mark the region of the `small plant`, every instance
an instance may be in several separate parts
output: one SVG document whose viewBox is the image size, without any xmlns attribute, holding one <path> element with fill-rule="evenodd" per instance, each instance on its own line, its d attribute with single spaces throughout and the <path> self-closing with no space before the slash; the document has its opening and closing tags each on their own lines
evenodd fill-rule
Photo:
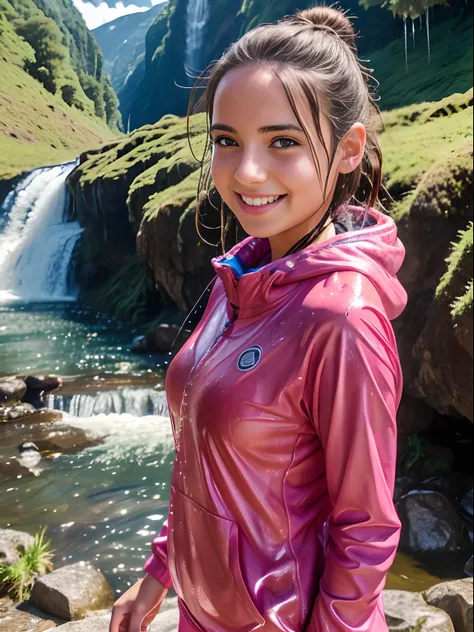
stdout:
<svg viewBox="0 0 474 632">
<path fill-rule="evenodd" d="M 428 619 L 428 617 L 426 616 L 425 616 L 418 618 L 415 626 L 411 626 L 410 628 L 410 632 L 422 632 L 424 625 Z"/>
<path fill-rule="evenodd" d="M 11 564 L 0 564 L 0 586 L 7 585 L 9 595 L 16 601 L 20 602 L 28 599 L 36 579 L 39 575 L 43 575 L 52 571 L 53 567 L 51 560 L 53 556 L 53 552 L 50 548 L 50 540 L 45 541 L 44 537 L 46 527 L 41 532 L 35 535 L 35 543 L 22 552 L 19 552 L 19 559 Z"/>
<path fill-rule="evenodd" d="M 408 475 L 413 466 L 423 457 L 425 456 L 425 452 L 424 448 L 425 444 L 424 439 L 415 434 L 408 437 L 407 450 L 403 458 L 401 465 L 401 473 L 404 475 Z"/>
</svg>

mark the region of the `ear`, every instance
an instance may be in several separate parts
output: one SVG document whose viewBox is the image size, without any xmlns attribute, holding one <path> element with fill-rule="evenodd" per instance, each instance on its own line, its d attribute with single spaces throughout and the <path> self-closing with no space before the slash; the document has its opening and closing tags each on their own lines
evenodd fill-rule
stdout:
<svg viewBox="0 0 474 632">
<path fill-rule="evenodd" d="M 365 126 L 361 123 L 355 123 L 340 142 L 341 157 L 339 163 L 338 172 L 344 174 L 354 171 L 360 163 L 363 157 L 366 141 L 366 131 Z"/>
</svg>

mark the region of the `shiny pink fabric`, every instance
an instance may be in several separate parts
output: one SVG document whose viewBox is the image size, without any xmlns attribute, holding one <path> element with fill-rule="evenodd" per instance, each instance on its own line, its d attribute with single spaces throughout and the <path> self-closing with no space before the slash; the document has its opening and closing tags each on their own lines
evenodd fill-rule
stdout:
<svg viewBox="0 0 474 632">
<path fill-rule="evenodd" d="M 168 522 L 152 544 L 153 554 L 144 568 L 168 587 L 173 585 L 180 600 L 180 632 L 278 632 L 387 632 L 381 593 L 398 545 L 400 522 L 392 502 L 396 455 L 396 412 L 401 396 L 402 378 L 391 320 L 400 314 L 406 303 L 406 294 L 395 276 L 405 256 L 393 220 L 371 209 L 372 226 L 340 235 L 272 263 L 268 261 L 268 240 L 249 237 L 212 263 L 219 276 L 200 324 L 167 369 L 166 388 L 176 447 Z M 245 269 L 267 264 L 238 278 L 228 261 L 237 254 Z M 349 207 L 361 221 L 363 210 Z"/>
</svg>

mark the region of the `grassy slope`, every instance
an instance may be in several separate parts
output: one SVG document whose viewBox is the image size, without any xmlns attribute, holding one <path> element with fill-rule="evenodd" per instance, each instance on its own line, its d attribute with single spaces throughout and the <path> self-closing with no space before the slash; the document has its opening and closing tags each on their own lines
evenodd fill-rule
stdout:
<svg viewBox="0 0 474 632">
<path fill-rule="evenodd" d="M 94 148 L 115 136 L 105 123 L 94 115 L 92 101 L 91 107 L 83 112 L 66 104 L 59 95 L 53 95 L 44 89 L 42 85 L 23 70 L 23 59 L 29 55 L 28 46 L 6 25 L 0 31 L 0 75 L 2 79 L 0 86 L 0 179 L 9 179 L 24 171 L 46 165 L 55 164 L 76 158 L 84 150 Z"/>
<path fill-rule="evenodd" d="M 472 13 L 436 25 L 436 6 L 434 12 L 434 24 L 431 30 L 431 63 L 428 63 L 426 32 L 423 22 L 423 30 L 419 30 L 419 21 L 416 21 L 415 34 L 415 51 L 413 48 L 410 25 L 408 41 L 408 71 L 405 70 L 404 38 L 391 43 L 383 49 L 367 55 L 370 61 L 368 65 L 374 69 L 374 76 L 380 83 L 379 93 L 381 98 L 379 104 L 382 110 L 386 110 L 428 101 L 437 101 L 454 93 L 463 93 L 473 86 L 473 66 L 472 62 L 473 28 Z"/>
<path fill-rule="evenodd" d="M 416 187 L 424 173 L 450 152 L 458 150 L 473 139 L 472 103 L 473 89 L 463 94 L 454 94 L 438 102 L 413 105 L 383 113 L 385 131 L 379 136 L 384 159 L 384 184 L 389 190 L 404 193 Z"/>
</svg>

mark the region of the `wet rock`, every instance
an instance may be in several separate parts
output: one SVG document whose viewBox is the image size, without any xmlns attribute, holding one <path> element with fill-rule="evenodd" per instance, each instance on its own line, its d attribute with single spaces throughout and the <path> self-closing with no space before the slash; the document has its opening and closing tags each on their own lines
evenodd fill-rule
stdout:
<svg viewBox="0 0 474 632">
<path fill-rule="evenodd" d="M 30 376 L 26 377 L 25 382 L 28 390 L 33 390 L 38 391 L 49 392 L 54 390 L 58 388 L 62 385 L 62 378 L 57 376 L 51 375 L 49 376 Z"/>
<path fill-rule="evenodd" d="M 149 628 L 149 632 L 177 632 L 179 614 L 176 596 L 165 599 L 158 614 L 152 623 Z M 67 623 L 61 627 L 61 632 L 108 632 L 111 613 L 110 609 L 89 615 L 84 620 L 71 622 Z"/>
<path fill-rule="evenodd" d="M 27 424 L 46 423 L 60 421 L 63 416 L 60 411 L 43 409 L 37 411 L 30 403 L 22 403 L 9 407 L 0 407 L 0 422 L 13 422 L 21 424 Z"/>
<path fill-rule="evenodd" d="M 474 556 L 471 556 L 467 562 L 466 563 L 464 569 L 465 574 L 472 578 L 473 576 L 473 564 Z"/>
<path fill-rule="evenodd" d="M 33 536 L 25 532 L 9 529 L 0 529 L 0 563 L 10 564 L 19 560 L 18 550 L 23 553 L 27 548 L 33 545 L 35 541 Z"/>
<path fill-rule="evenodd" d="M 23 398 L 23 401 L 30 403 L 36 408 L 41 408 L 46 407 L 45 394 L 55 390 L 62 385 L 62 378 L 55 376 L 27 376 L 25 380 L 27 387 L 27 391 Z"/>
<path fill-rule="evenodd" d="M 20 610 L 13 605 L 9 605 L 7 606 L 2 604 L 0 607 L 0 632 L 45 632 L 56 627 L 56 623 L 51 620 L 45 620 L 41 618 Z"/>
<path fill-rule="evenodd" d="M 473 519 L 473 488 L 464 495 L 462 499 L 460 504 L 461 508 L 461 512 L 466 519 L 472 523 Z"/>
<path fill-rule="evenodd" d="M 394 494 L 394 502 L 397 503 L 401 497 L 413 490 L 416 484 L 414 478 L 407 476 L 397 476 L 395 483 Z"/>
<path fill-rule="evenodd" d="M 102 574 L 90 564 L 85 562 L 81 562 L 63 567 L 37 579 L 31 594 L 31 601 L 46 612 L 71 620 L 82 619 L 87 611 L 98 610 L 111 605 L 114 599 L 113 591 Z"/>
<path fill-rule="evenodd" d="M 63 415 L 61 411 L 56 410 L 40 409 L 42 410 L 37 410 L 20 418 L 16 420 L 17 423 L 28 424 L 41 424 L 61 421 L 63 419 Z"/>
<path fill-rule="evenodd" d="M 42 438 L 38 438 L 34 440 L 41 453 L 61 452 L 62 453 L 74 453 L 86 448 L 102 443 L 102 439 L 92 438 L 87 435 L 82 429 L 67 427 L 57 431 L 49 433 Z"/>
<path fill-rule="evenodd" d="M 150 345 L 147 336 L 142 335 L 134 338 L 132 344 L 132 349 L 131 347 L 132 352 L 139 354 L 143 353 L 147 353 L 151 350 L 149 349 Z"/>
<path fill-rule="evenodd" d="M 159 325 L 154 329 L 153 334 L 153 341 L 155 346 L 158 351 L 164 351 L 166 352 L 171 350 L 174 341 L 179 330 L 178 326 L 174 325 L 164 324 L 164 323 Z"/>
<path fill-rule="evenodd" d="M 22 379 L 15 377 L 6 377 L 4 378 L 0 378 L 0 402 L 5 403 L 15 401 L 20 401 L 26 392 L 27 388 L 26 383 Z"/>
<path fill-rule="evenodd" d="M 434 632 L 456 632 L 449 615 L 443 610 L 439 609 L 427 604 L 424 600 L 421 594 L 398 590 L 384 590 L 383 594 L 385 615 L 388 626 L 390 632 Z"/>
<path fill-rule="evenodd" d="M 8 406 L 0 406 L 0 422 L 14 421 L 20 418 L 33 413 L 35 410 L 34 406 L 28 403 L 19 403 L 19 404 Z"/>
<path fill-rule="evenodd" d="M 399 548 L 416 552 L 455 552 L 467 545 L 463 530 L 463 526 L 456 510 L 450 501 L 440 493 L 426 490 L 415 490 L 402 497 L 397 504 L 397 508 L 402 524 L 402 529 Z"/>
<path fill-rule="evenodd" d="M 456 632 L 472 632 L 473 628 L 473 582 L 472 578 L 466 578 L 455 581 L 449 581 L 440 583 L 432 587 L 423 593 L 423 597 L 428 604 L 441 609 L 448 613 L 453 623 Z"/>
</svg>

